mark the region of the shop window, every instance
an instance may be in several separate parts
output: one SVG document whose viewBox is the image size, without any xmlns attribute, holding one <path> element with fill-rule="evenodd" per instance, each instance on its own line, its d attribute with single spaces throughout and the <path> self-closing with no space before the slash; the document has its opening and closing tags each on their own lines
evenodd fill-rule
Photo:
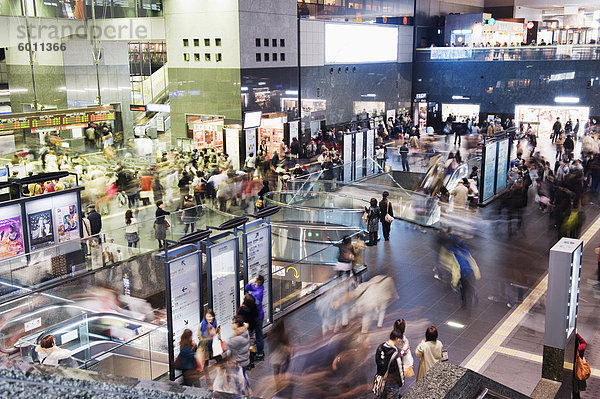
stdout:
<svg viewBox="0 0 600 399">
<path fill-rule="evenodd" d="M 277 61 L 277 53 L 273 53 L 272 56 L 272 61 Z"/>
<path fill-rule="evenodd" d="M 261 62 L 261 53 L 256 53 L 256 62 Z"/>
<path fill-rule="evenodd" d="M 261 47 L 261 40 L 260 38 L 256 38 L 255 40 L 256 44 L 256 47 Z"/>
<path fill-rule="evenodd" d="M 209 38 L 205 38 L 204 41 L 204 45 L 206 46 L 210 46 L 210 40 Z"/>
<path fill-rule="evenodd" d="M 200 61 L 200 54 L 198 53 L 194 53 L 194 61 Z"/>
<path fill-rule="evenodd" d="M 285 53 L 280 53 L 280 61 L 285 61 Z"/>
<path fill-rule="evenodd" d="M 211 60 L 211 54 L 209 53 L 205 53 L 204 55 L 205 61 L 210 62 Z"/>
<path fill-rule="evenodd" d="M 215 41 L 215 46 L 220 46 L 222 45 L 222 41 L 221 38 L 216 38 Z"/>
<path fill-rule="evenodd" d="M 216 62 L 221 62 L 222 60 L 222 53 L 216 53 L 216 54 L 215 58 Z"/>
<path fill-rule="evenodd" d="M 189 60 L 190 62 L 190 58 L 189 53 L 185 53 L 183 54 L 184 58 L 184 61 L 188 62 Z"/>
<path fill-rule="evenodd" d="M 280 39 L 280 47 L 285 47 L 285 39 Z"/>
<path fill-rule="evenodd" d="M 269 47 L 269 39 L 265 38 L 263 41 L 263 43 L 265 47 Z"/>
<path fill-rule="evenodd" d="M 272 39 L 272 47 L 277 47 L 277 39 Z"/>
<path fill-rule="evenodd" d="M 264 61 L 267 62 L 269 61 L 270 55 L 269 53 L 264 53 Z"/>
<path fill-rule="evenodd" d="M 198 38 L 194 38 L 193 41 L 195 47 L 198 47 L 199 45 L 199 40 Z"/>
<path fill-rule="evenodd" d="M 189 39 L 183 39 L 183 45 L 184 47 L 188 47 L 189 45 Z"/>
</svg>

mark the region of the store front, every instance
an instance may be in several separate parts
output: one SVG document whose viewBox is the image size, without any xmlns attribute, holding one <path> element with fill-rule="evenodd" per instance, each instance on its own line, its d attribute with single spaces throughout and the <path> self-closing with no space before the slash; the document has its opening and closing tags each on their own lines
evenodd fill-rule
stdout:
<svg viewBox="0 0 600 399">
<path fill-rule="evenodd" d="M 524 23 L 504 21 L 495 21 L 494 23 L 490 23 L 494 18 L 490 18 L 487 23 L 483 25 L 482 35 L 482 39 L 479 43 L 475 37 L 474 45 L 481 43 L 485 44 L 490 43 L 492 46 L 497 45 L 503 46 L 501 45 L 515 46 L 525 41 L 526 36 Z"/>
<path fill-rule="evenodd" d="M 204 149 L 213 149 L 218 153 L 224 151 L 224 142 L 223 138 L 224 128 L 224 118 L 218 116 L 192 115 L 187 114 L 186 118 L 188 133 L 188 138 L 192 138 L 192 147 L 199 150 Z"/>
<path fill-rule="evenodd" d="M 479 123 L 480 104 L 442 104 L 442 118 L 445 120 L 449 115 L 453 116 L 456 122 L 466 122 L 467 118 L 475 123 Z"/>
<path fill-rule="evenodd" d="M 287 120 L 287 113 L 270 113 L 262 115 L 261 125 L 258 129 L 258 144 L 265 142 L 267 149 L 267 156 L 269 159 L 273 156 L 275 152 L 278 152 L 279 156 L 282 157 L 282 149 L 285 144 L 284 139 L 284 131 Z"/>
<path fill-rule="evenodd" d="M 536 134 L 550 134 L 557 117 L 560 118 L 563 128 L 566 122 L 571 119 L 574 128 L 577 120 L 580 121 L 579 134 L 583 134 L 583 127 L 589 117 L 589 107 L 575 106 L 554 106 L 532 105 L 515 105 L 515 117 L 517 126 L 526 125 L 531 125 L 532 131 Z"/>
</svg>

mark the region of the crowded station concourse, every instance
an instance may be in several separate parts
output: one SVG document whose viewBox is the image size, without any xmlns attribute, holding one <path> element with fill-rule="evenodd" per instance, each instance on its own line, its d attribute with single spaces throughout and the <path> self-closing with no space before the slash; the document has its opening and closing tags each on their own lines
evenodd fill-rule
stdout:
<svg viewBox="0 0 600 399">
<path fill-rule="evenodd" d="M 600 8 L 594 4 L 549 6 L 516 1 L 513 8 L 495 0 L 465 6 L 445 1 L 433 9 L 420 0 L 364 1 L 264 0 L 260 6 L 249 0 L 215 2 L 172 0 L 138 2 L 0 1 L 0 68 L 0 387 L 7 397 L 92 397 L 421 398 L 591 398 L 600 397 L 597 314 L 600 302 L 600 101 L 598 82 Z"/>
</svg>

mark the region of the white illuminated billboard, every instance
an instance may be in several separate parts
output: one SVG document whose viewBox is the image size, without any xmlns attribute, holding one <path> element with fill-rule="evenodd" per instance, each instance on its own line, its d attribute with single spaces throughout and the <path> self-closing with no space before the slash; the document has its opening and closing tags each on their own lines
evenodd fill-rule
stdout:
<svg viewBox="0 0 600 399">
<path fill-rule="evenodd" d="M 329 64 L 352 63 L 393 62 L 397 62 L 398 46 L 398 31 L 397 27 L 382 26 L 378 25 L 329 23 L 325 25 L 325 62 Z"/>
<path fill-rule="evenodd" d="M 244 116 L 244 129 L 255 128 L 259 127 L 261 124 L 262 111 L 257 111 L 253 112 L 246 112 Z"/>
</svg>

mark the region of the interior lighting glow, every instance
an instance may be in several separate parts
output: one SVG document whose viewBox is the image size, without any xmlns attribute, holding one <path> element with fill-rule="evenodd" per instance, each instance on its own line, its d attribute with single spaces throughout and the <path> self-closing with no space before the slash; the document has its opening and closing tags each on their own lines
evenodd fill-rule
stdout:
<svg viewBox="0 0 600 399">
<path fill-rule="evenodd" d="M 370 94 L 362 94 L 361 97 L 375 98 L 376 96 L 376 94 L 372 93 L 368 93 Z"/>
<path fill-rule="evenodd" d="M 241 89 L 242 92 L 246 92 L 248 91 L 248 87 L 242 86 Z"/>
<path fill-rule="evenodd" d="M 287 95 L 298 95 L 298 91 L 296 90 L 286 90 L 285 93 Z"/>
<path fill-rule="evenodd" d="M 454 100 L 468 100 L 471 98 L 469 97 L 468 97 L 460 95 L 453 95 L 452 98 Z"/>
<path fill-rule="evenodd" d="M 446 324 L 451 327 L 458 328 L 463 328 L 466 327 L 462 324 L 457 322 L 449 321 Z"/>
<path fill-rule="evenodd" d="M 575 104 L 579 103 L 580 99 L 577 97 L 564 97 L 560 96 L 554 98 L 555 103 Z"/>
</svg>

